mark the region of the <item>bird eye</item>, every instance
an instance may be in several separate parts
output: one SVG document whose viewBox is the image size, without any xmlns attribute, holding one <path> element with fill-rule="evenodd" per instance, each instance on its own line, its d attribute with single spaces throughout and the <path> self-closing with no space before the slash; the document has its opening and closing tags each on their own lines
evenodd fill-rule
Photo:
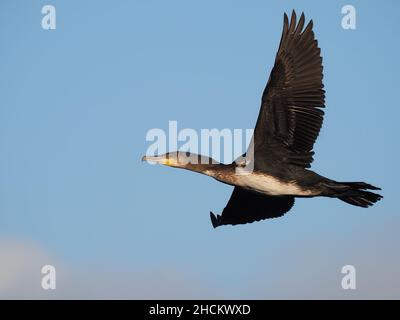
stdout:
<svg viewBox="0 0 400 320">
<path fill-rule="evenodd" d="M 188 157 L 190 156 L 190 152 L 186 151 L 188 152 L 185 153 L 187 158 Z"/>
</svg>

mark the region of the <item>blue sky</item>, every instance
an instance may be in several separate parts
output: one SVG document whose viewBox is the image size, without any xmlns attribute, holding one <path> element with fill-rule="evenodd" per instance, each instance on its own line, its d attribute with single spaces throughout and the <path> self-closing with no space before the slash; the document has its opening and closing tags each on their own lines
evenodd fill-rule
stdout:
<svg viewBox="0 0 400 320">
<path fill-rule="evenodd" d="M 397 182 L 399 178 L 398 120 L 400 115 L 397 98 L 400 48 L 398 38 L 400 4 L 395 1 L 329 1 L 323 5 L 318 1 L 182 1 L 55 1 L 2 1 L 0 5 L 0 242 L 4 244 L 0 279 L 10 279 L 16 255 L 27 261 L 26 252 L 41 252 L 37 259 L 69 270 L 69 278 L 58 273 L 62 280 L 56 291 L 43 293 L 33 285 L 0 287 L 1 297 L 159 297 L 282 298 L 305 297 L 400 297 L 399 280 L 400 225 Z M 298 199 L 292 211 L 283 218 L 236 227 L 212 228 L 208 211 L 221 212 L 233 189 L 204 176 L 160 166 L 151 166 L 140 161 L 150 143 L 145 140 L 147 130 L 154 128 L 168 129 L 168 121 L 177 120 L 179 128 L 253 128 L 259 109 L 260 96 L 272 67 L 281 34 L 283 13 L 293 9 L 314 21 L 314 29 L 322 51 L 327 105 L 324 125 L 315 147 L 316 154 L 313 170 L 339 181 L 364 181 L 383 187 L 384 200 L 366 211 L 333 199 Z M 358 289 L 352 292 L 340 289 L 341 267 L 346 264 L 355 265 L 358 271 Z M 341 7 L 350 3 L 357 9 L 357 30 L 344 30 L 341 26 Z M 48 3 L 57 9 L 57 30 L 41 29 L 41 7 Z M 14 278 L 41 277 L 33 265 L 15 274 Z M 7 265 L 4 256 L 14 260 Z M 114 274 L 105 282 L 106 274 Z M 124 283 L 125 290 L 115 283 Z"/>
</svg>

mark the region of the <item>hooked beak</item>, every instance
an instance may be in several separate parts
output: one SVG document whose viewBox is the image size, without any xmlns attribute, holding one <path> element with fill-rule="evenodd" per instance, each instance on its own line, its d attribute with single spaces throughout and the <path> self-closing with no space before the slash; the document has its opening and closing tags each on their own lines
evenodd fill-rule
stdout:
<svg viewBox="0 0 400 320">
<path fill-rule="evenodd" d="M 164 156 L 143 156 L 142 159 L 142 161 L 146 161 L 152 163 L 156 163 L 166 165 L 170 165 L 170 161 Z"/>
</svg>

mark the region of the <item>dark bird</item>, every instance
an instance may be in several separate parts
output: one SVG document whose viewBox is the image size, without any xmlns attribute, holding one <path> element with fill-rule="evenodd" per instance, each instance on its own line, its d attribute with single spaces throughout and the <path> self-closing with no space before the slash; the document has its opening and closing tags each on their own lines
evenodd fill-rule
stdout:
<svg viewBox="0 0 400 320">
<path fill-rule="evenodd" d="M 367 190 L 381 190 L 366 182 L 338 182 L 324 177 L 308 169 L 313 160 L 313 147 L 323 122 L 325 99 L 322 59 L 317 41 L 314 36 L 312 19 L 305 28 L 305 17 L 303 13 L 297 23 L 294 10 L 289 23 L 286 13 L 284 16 L 283 30 L 275 62 L 261 100 L 261 105 L 252 140 L 246 154 L 230 164 L 221 164 L 208 157 L 182 152 L 175 152 L 153 157 L 146 156 L 142 159 L 189 170 L 210 176 L 221 182 L 234 186 L 233 192 L 221 215 L 210 214 L 213 226 L 244 224 L 269 218 L 281 217 L 293 207 L 295 197 L 315 197 L 319 196 L 337 198 L 349 204 L 366 208 L 380 200 L 382 196 Z"/>
</svg>

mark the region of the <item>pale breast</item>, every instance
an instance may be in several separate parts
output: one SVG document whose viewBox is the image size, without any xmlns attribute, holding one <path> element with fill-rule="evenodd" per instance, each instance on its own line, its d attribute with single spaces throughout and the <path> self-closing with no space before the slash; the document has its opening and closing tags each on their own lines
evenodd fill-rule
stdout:
<svg viewBox="0 0 400 320">
<path fill-rule="evenodd" d="M 269 195 L 277 196 L 288 195 L 308 196 L 313 194 L 313 190 L 306 190 L 300 187 L 295 181 L 285 182 L 280 180 L 273 176 L 262 173 L 241 174 L 239 172 L 235 176 L 235 184 L 244 188 Z"/>
</svg>

